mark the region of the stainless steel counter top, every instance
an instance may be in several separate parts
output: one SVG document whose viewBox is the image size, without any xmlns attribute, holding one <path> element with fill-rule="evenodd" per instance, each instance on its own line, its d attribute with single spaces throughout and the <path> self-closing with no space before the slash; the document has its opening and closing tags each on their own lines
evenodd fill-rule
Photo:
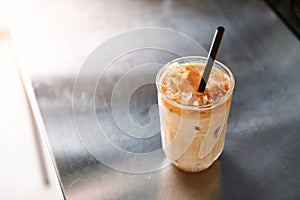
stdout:
<svg viewBox="0 0 300 200">
<path fill-rule="evenodd" d="M 38 60 L 27 69 L 40 110 L 35 113 L 37 118 L 41 117 L 44 123 L 45 132 L 65 197 L 69 199 L 224 199 L 300 199 L 300 134 L 300 106 L 299 79 L 300 43 L 262 0 L 244 1 L 191 0 L 183 1 L 161 0 L 141 1 L 77 1 L 48 1 L 43 4 L 28 0 L 27 6 L 39 7 L 32 15 L 41 29 L 35 29 L 30 33 L 41 36 L 35 38 L 42 44 L 31 47 L 32 58 L 39 56 Z M 229 66 L 235 75 L 236 83 L 228 125 L 225 147 L 222 155 L 212 167 L 202 173 L 183 173 L 171 165 L 162 169 L 151 172 L 136 174 L 115 170 L 98 161 L 84 146 L 78 134 L 72 110 L 72 94 L 75 77 L 85 59 L 103 41 L 118 33 L 140 27 L 161 27 L 173 29 L 188 35 L 208 49 L 214 30 L 220 24 L 227 28 L 218 58 Z M 138 142 L 131 138 L 119 138 L 113 125 L 109 107 L 102 103 L 108 100 L 114 86 L 119 77 L 107 76 L 103 83 L 105 91 L 99 90 L 96 106 L 96 117 L 105 121 L 106 125 L 111 128 L 111 137 L 120 147 L 135 152 L 146 152 L 160 148 L 159 132 L 148 141 Z M 154 86 L 150 84 L 137 93 L 136 104 L 130 108 L 137 123 L 145 123 L 149 121 L 148 116 L 149 105 L 156 104 L 156 92 Z M 89 141 L 93 143 L 92 119 L 90 115 L 83 116 L 83 125 L 88 131 L 83 132 Z M 13 31 L 16 42 L 22 41 L 22 36 Z M 160 62 L 168 61 L 172 56 L 163 56 Z M 87 94 L 82 100 L 88 102 L 93 98 Z M 46 68 L 58 73 L 49 74 Z M 166 38 L 157 38 L 157 42 L 166 40 Z M 27 55 L 24 47 L 23 56 Z M 89 85 L 89 78 L 85 84 Z M 36 100 L 32 97 L 31 102 Z M 110 155 L 113 160 L 114 155 Z"/>
</svg>

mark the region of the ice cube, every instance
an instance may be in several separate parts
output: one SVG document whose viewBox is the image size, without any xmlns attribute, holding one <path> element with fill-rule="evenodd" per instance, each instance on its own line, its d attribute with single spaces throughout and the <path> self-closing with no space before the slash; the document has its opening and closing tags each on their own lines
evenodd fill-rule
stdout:
<svg viewBox="0 0 300 200">
<path fill-rule="evenodd" d="M 177 67 L 177 69 L 172 71 L 168 73 L 164 81 L 163 87 L 165 87 L 165 94 L 170 98 L 174 99 L 178 102 L 183 104 L 192 105 L 194 101 L 193 96 L 195 96 L 195 92 L 189 81 L 185 79 L 187 77 L 183 77 L 183 73 L 181 73 L 178 71 L 180 67 L 181 66 L 176 65 L 172 67 Z"/>
<path fill-rule="evenodd" d="M 183 92 L 179 93 L 179 98 L 181 103 L 185 104 L 189 104 L 191 99 L 192 99 L 193 94 L 192 93 L 191 91 L 187 92 Z"/>
<path fill-rule="evenodd" d="M 167 75 L 164 81 L 162 86 L 166 88 L 166 92 L 165 92 L 168 97 L 172 98 L 177 97 L 180 91 L 179 84 L 180 86 L 180 76 L 176 74 L 174 73 L 176 72 L 171 72 L 171 73 Z"/>
<path fill-rule="evenodd" d="M 197 106 L 199 106 L 199 104 L 198 100 L 194 100 L 192 105 Z"/>
</svg>

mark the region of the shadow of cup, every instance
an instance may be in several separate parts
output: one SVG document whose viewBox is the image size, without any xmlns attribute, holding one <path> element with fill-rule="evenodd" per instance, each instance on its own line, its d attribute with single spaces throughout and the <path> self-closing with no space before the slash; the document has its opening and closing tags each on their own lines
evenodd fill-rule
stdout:
<svg viewBox="0 0 300 200">
<path fill-rule="evenodd" d="M 161 199 L 205 199 L 212 200 L 220 198 L 220 192 L 221 188 L 220 184 L 221 180 L 221 170 L 220 165 L 218 160 L 213 165 L 206 170 L 201 172 L 195 173 L 184 172 L 178 169 L 174 166 L 170 166 L 169 168 L 162 170 L 163 175 L 162 176 L 161 183 L 162 191 L 165 191 L 160 195 Z"/>
</svg>

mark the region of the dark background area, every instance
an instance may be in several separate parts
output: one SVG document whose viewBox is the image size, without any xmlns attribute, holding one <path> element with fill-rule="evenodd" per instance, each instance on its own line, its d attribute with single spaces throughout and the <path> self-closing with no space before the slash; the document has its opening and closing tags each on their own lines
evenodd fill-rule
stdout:
<svg viewBox="0 0 300 200">
<path fill-rule="evenodd" d="M 266 0 L 266 1 L 269 5 L 275 12 L 287 25 L 298 38 L 299 40 L 300 36 L 300 0 Z"/>
</svg>

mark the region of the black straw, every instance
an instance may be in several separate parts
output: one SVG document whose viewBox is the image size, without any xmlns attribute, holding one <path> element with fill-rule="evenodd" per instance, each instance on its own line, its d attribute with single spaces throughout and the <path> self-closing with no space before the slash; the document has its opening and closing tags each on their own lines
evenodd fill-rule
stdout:
<svg viewBox="0 0 300 200">
<path fill-rule="evenodd" d="M 208 80 L 210 73 L 216 57 L 221 41 L 225 30 L 225 28 L 221 26 L 219 27 L 218 27 L 215 33 L 213 41 L 211 46 L 210 49 L 207 63 L 205 68 L 203 74 L 201 81 L 199 85 L 198 92 L 202 93 L 203 92 L 205 91 L 206 84 Z"/>
</svg>

